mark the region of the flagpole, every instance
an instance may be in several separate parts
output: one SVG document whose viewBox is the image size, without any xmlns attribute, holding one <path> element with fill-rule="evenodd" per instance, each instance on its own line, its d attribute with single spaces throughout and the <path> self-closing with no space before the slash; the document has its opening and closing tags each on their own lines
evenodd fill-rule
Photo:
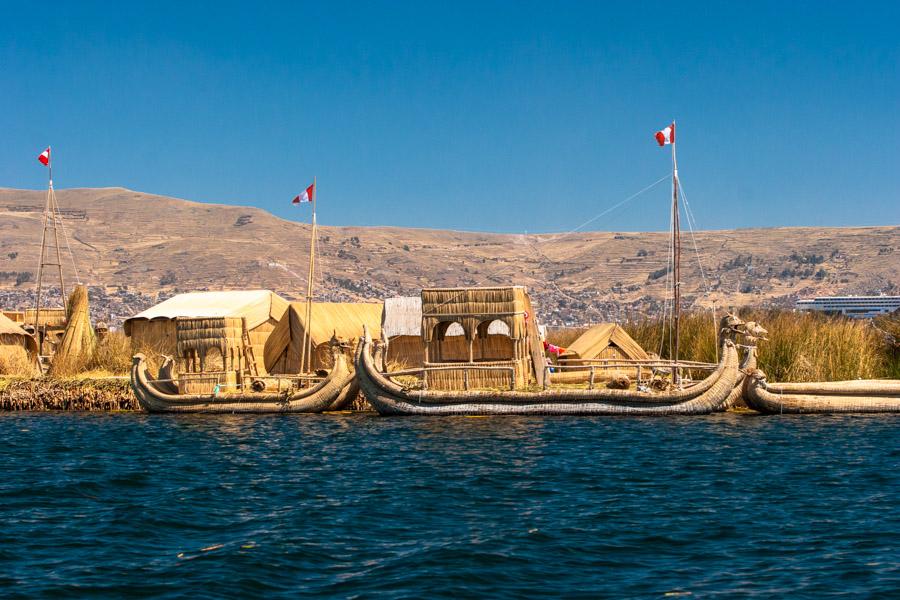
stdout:
<svg viewBox="0 0 900 600">
<path fill-rule="evenodd" d="M 38 342 L 38 354 L 42 353 L 42 342 L 39 327 L 39 321 L 41 301 L 42 283 L 43 268 L 46 245 L 47 219 L 51 209 L 52 177 L 52 150 L 48 157 L 48 193 L 43 216 L 41 243 L 37 281 L 35 313 L 34 328 L 34 334 Z M 51 150 L 50 145 L 47 150 Z"/>
<path fill-rule="evenodd" d="M 310 372 L 313 360 L 312 354 L 313 350 L 313 341 L 311 336 L 312 318 L 312 307 L 315 261 L 315 252 L 317 228 L 316 206 L 317 186 L 317 179 L 314 175 L 313 191 L 311 200 L 312 204 L 312 223 L 311 232 L 306 303 L 305 334 L 305 338 L 301 356 L 301 372 Z"/>
<path fill-rule="evenodd" d="M 680 299 L 681 271 L 680 216 L 678 197 L 678 172 L 676 151 L 675 122 L 674 119 L 672 123 L 673 137 L 672 141 L 673 185 L 673 256 L 674 298 L 673 316 L 674 324 L 674 357 L 675 365 L 672 378 L 680 385 L 680 376 L 677 366 L 679 356 L 680 334 L 680 315 L 681 303 Z"/>
</svg>

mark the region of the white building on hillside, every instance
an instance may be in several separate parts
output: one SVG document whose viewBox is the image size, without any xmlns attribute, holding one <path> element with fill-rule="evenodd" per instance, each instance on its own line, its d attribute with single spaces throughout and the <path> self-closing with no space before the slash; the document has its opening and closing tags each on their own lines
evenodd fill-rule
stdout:
<svg viewBox="0 0 900 600">
<path fill-rule="evenodd" d="M 900 296 L 891 296 L 882 295 L 878 296 L 844 296 L 820 297 L 796 301 L 796 309 L 806 311 L 818 311 L 830 314 L 839 314 L 855 318 L 870 318 L 900 310 Z"/>
</svg>

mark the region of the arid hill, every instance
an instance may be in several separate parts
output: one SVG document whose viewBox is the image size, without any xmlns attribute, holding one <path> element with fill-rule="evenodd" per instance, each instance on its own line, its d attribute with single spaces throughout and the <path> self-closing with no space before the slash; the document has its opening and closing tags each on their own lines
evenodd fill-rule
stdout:
<svg viewBox="0 0 900 600">
<path fill-rule="evenodd" d="M 325 299 L 363 299 L 417 293 L 422 287 L 524 284 L 531 290 L 544 322 L 571 324 L 655 313 L 665 293 L 668 235 L 663 232 L 588 232 L 573 234 L 514 235 L 386 227 L 320 227 L 319 297 Z M 57 194 L 82 280 L 92 286 L 95 314 L 115 322 L 162 296 L 183 289 L 271 288 L 288 297 L 299 298 L 305 289 L 309 225 L 280 219 L 258 208 L 199 203 L 116 188 L 61 190 Z M 701 274 L 691 238 L 685 237 L 683 289 L 686 304 L 730 306 L 751 305 L 790 305 L 797 297 L 824 294 L 897 292 L 900 287 L 900 226 L 875 227 L 743 229 L 699 232 L 695 239 L 703 269 Z M 45 191 L 0 189 L 0 305 L 7 309 L 29 303 L 37 265 Z"/>
</svg>

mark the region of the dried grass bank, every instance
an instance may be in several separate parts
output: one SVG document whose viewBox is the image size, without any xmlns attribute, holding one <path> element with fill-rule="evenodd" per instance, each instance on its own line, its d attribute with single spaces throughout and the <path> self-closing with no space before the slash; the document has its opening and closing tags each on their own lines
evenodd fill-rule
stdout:
<svg viewBox="0 0 900 600">
<path fill-rule="evenodd" d="M 140 410 L 127 377 L 106 377 L 104 378 L 77 378 L 57 379 L 53 378 L 25 379 L 18 378 L 0 379 L 0 411 L 103 411 Z"/>
</svg>

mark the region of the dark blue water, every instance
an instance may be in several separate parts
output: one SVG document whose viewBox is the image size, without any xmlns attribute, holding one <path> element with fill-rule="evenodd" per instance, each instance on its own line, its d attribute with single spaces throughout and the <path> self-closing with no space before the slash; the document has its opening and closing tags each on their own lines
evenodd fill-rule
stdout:
<svg viewBox="0 0 900 600">
<path fill-rule="evenodd" d="M 900 419 L 893 417 L 771 417 L 722 415 L 705 418 L 637 419 L 537 418 L 380 418 L 367 415 L 263 417 L 7 414 L 0 417 L 0 591 L 4 597 L 124 596 L 213 597 L 228 595 L 371 597 L 563 596 L 568 597 L 822 597 L 897 597 L 900 586 Z"/>
</svg>

